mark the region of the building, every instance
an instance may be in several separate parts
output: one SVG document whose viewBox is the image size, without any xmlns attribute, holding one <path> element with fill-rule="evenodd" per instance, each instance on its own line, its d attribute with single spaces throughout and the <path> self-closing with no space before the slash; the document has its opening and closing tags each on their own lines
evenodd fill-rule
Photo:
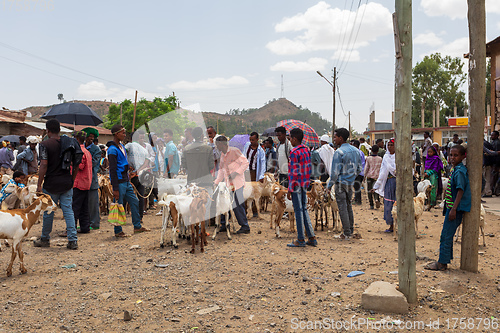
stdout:
<svg viewBox="0 0 500 333">
<path fill-rule="evenodd" d="M 490 101 L 491 109 L 492 121 L 491 127 L 495 130 L 500 130 L 500 36 L 486 44 L 486 56 L 491 59 L 491 91 L 490 89 L 491 97 L 491 103 Z"/>
</svg>

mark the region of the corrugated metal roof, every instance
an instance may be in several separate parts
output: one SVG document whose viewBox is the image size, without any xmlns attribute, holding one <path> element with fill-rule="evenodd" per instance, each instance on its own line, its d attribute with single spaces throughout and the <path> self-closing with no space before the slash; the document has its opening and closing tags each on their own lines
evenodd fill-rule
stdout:
<svg viewBox="0 0 500 333">
<path fill-rule="evenodd" d="M 42 130 L 46 129 L 46 126 L 44 122 L 38 122 L 28 121 L 23 122 L 28 125 Z M 61 132 L 64 133 L 69 133 L 73 132 L 72 130 L 65 127 L 61 126 Z"/>
<path fill-rule="evenodd" d="M 10 123 L 16 123 L 21 124 L 24 122 L 18 119 L 13 118 L 5 116 L 0 114 L 0 121 Z"/>
</svg>

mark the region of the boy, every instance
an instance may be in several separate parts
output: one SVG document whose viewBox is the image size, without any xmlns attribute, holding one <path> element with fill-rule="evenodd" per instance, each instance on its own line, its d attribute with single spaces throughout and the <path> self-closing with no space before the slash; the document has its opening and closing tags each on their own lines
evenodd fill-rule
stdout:
<svg viewBox="0 0 500 333">
<path fill-rule="evenodd" d="M 364 173 L 367 184 L 367 190 L 370 207 L 370 209 L 374 210 L 374 197 L 375 199 L 375 203 L 377 210 L 380 206 L 380 199 L 378 194 L 371 191 L 373 188 L 373 186 L 377 180 L 379 175 L 380 168 L 382 161 L 382 157 L 378 156 L 379 148 L 378 144 L 371 147 L 371 154 L 366 159 Z"/>
<path fill-rule="evenodd" d="M 287 245 L 289 247 L 305 247 L 306 245 L 317 246 L 317 241 L 315 238 L 307 208 L 307 189 L 310 183 L 311 165 L 311 159 L 309 150 L 306 146 L 302 145 L 303 136 L 303 132 L 300 128 L 295 128 L 290 131 L 291 141 L 293 148 L 290 152 L 290 159 L 288 167 L 288 175 L 289 183 L 287 197 L 292 201 L 295 213 L 298 239 Z M 309 240 L 306 242 L 304 238 L 304 227 Z"/>
<path fill-rule="evenodd" d="M 25 187 L 25 174 L 21 171 L 14 171 L 13 178 L 9 180 L 6 184 L 0 191 L 0 205 L 5 201 L 8 210 L 9 209 L 19 208 L 18 207 L 20 203 L 20 199 L 15 195 L 10 195 L 15 192 L 16 186 L 21 188 Z"/>
<path fill-rule="evenodd" d="M 438 261 L 427 264 L 424 268 L 429 270 L 440 271 L 447 270 L 447 266 L 451 261 L 453 254 L 453 237 L 459 225 L 461 224 L 464 212 L 470 212 L 471 204 L 471 194 L 467 170 L 462 161 L 465 157 L 465 148 L 461 145 L 455 145 L 450 150 L 450 161 L 453 167 L 448 186 L 446 190 L 445 199 L 445 218 L 440 240 L 440 252 Z"/>
</svg>

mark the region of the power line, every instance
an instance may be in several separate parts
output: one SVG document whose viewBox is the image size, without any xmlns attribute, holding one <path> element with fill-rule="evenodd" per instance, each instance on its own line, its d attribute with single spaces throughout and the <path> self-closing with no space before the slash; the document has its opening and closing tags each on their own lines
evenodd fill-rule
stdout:
<svg viewBox="0 0 500 333">
<path fill-rule="evenodd" d="M 357 7 L 354 19 L 352 26 L 351 31 L 349 35 L 349 39 L 346 45 L 345 52 L 343 52 L 341 60 L 341 62 L 338 67 L 339 67 L 339 72 L 343 65 L 344 65 L 346 57 L 347 51 L 351 42 L 353 34 L 356 24 L 357 18 L 359 13 L 359 9 L 361 4 L 361 0 L 359 0 L 358 3 L 358 7 Z M 353 0 L 353 4 L 354 2 L 354 0 Z M 360 24 L 361 26 L 361 21 Z"/>
<path fill-rule="evenodd" d="M 342 100 L 340 94 L 339 86 L 337 82 L 336 86 L 339 99 L 342 111 L 345 117 L 346 116 L 347 118 L 347 115 L 344 110 Z"/>
<path fill-rule="evenodd" d="M 345 30 L 343 34 L 342 44 L 340 45 L 340 49 L 337 65 L 333 67 L 338 67 L 339 63 L 339 62 L 342 58 L 343 53 L 344 49 L 344 44 L 347 33 L 348 28 L 354 2 L 354 0 L 352 0 L 350 9 L 349 10 L 349 14 L 347 18 L 347 22 L 345 25 Z M 342 29 L 341 31 L 341 36 L 342 34 Z M 342 22 L 343 24 L 343 19 Z"/>
</svg>

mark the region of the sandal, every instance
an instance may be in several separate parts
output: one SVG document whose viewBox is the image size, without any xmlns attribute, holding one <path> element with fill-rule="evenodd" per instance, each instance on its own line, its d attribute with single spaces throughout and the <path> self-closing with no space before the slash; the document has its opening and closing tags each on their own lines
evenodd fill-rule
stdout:
<svg viewBox="0 0 500 333">
<path fill-rule="evenodd" d="M 123 231 L 122 232 L 115 234 L 115 237 L 119 238 L 123 238 L 130 237 L 130 235 L 125 234 Z"/>
<path fill-rule="evenodd" d="M 286 247 L 306 247 L 306 244 L 304 240 L 300 241 L 302 240 L 295 240 L 291 243 L 286 245 L 288 246 Z"/>
<path fill-rule="evenodd" d="M 139 233 L 145 232 L 149 232 L 150 230 L 150 229 L 143 227 L 136 229 L 134 227 L 134 234 Z"/>
<path fill-rule="evenodd" d="M 395 231 L 392 229 L 387 229 L 383 232 L 388 233 L 392 233 Z"/>
<path fill-rule="evenodd" d="M 430 263 L 424 266 L 424 269 L 435 271 L 446 271 L 447 269 L 447 264 L 442 264 L 436 261 L 431 263 Z"/>
<path fill-rule="evenodd" d="M 316 247 L 317 245 L 318 244 L 316 239 L 310 239 L 306 242 L 306 246 L 307 245 L 311 246 Z"/>
</svg>

